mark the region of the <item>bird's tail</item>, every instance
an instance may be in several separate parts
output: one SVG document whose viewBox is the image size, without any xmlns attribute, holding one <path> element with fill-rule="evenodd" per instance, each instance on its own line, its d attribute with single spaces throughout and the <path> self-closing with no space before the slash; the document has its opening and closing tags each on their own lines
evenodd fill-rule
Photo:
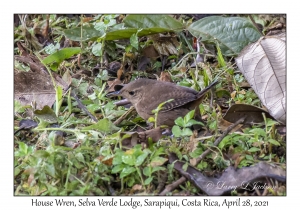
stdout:
<svg viewBox="0 0 300 210">
<path fill-rule="evenodd" d="M 209 90 L 214 86 L 217 84 L 218 84 L 218 80 L 213 81 L 211 84 L 210 84 L 204 89 L 197 94 L 197 98 L 200 98 L 201 97 Z"/>
</svg>

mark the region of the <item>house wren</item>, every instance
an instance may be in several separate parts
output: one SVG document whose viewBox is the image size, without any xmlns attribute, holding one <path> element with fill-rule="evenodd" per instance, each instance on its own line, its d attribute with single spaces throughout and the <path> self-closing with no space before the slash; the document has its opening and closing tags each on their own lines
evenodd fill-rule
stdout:
<svg viewBox="0 0 300 210">
<path fill-rule="evenodd" d="M 214 82 L 201 91 L 199 92 L 191 88 L 180 86 L 173 83 L 154 80 L 141 78 L 124 85 L 116 85 L 114 88 L 116 91 L 109 94 L 111 96 L 121 96 L 127 99 L 135 108 L 137 112 L 142 118 L 146 120 L 150 117 L 154 116 L 152 110 L 156 109 L 158 105 L 171 99 L 173 100 L 164 104 L 162 108 L 159 112 L 157 118 L 157 124 L 158 126 L 162 125 L 173 126 L 175 121 L 179 116 L 184 117 L 190 110 L 196 109 L 195 116 L 196 120 L 201 120 L 199 109 L 199 105 L 201 102 L 206 92 L 215 85 L 217 84 L 217 81 Z"/>
</svg>

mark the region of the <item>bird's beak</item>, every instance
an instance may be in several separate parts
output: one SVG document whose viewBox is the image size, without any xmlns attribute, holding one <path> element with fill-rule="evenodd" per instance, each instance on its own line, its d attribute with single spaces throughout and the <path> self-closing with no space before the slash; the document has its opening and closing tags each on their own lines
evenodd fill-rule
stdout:
<svg viewBox="0 0 300 210">
<path fill-rule="evenodd" d="M 108 93 L 106 96 L 111 97 L 118 96 L 122 96 L 120 95 L 121 93 L 121 89 L 125 86 L 121 85 L 115 85 L 114 89 L 116 90 L 113 92 Z M 118 101 L 114 103 L 115 105 L 120 106 L 130 104 L 130 103 L 127 99 L 123 99 L 123 100 Z"/>
<path fill-rule="evenodd" d="M 115 84 L 114 89 L 116 91 L 108 93 L 107 96 L 109 97 L 120 96 L 121 89 L 125 86 L 123 85 L 116 85 Z"/>
<path fill-rule="evenodd" d="M 120 96 L 120 91 L 113 91 L 115 92 L 111 92 L 106 95 L 107 96 L 109 97 Z"/>
</svg>

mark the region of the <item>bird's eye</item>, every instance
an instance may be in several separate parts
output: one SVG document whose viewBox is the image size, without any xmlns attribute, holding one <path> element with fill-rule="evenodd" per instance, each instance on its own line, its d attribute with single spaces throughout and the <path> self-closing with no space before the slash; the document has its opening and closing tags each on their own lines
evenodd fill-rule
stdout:
<svg viewBox="0 0 300 210">
<path fill-rule="evenodd" d="M 134 91 L 130 91 L 129 93 L 130 95 L 134 95 Z"/>
</svg>

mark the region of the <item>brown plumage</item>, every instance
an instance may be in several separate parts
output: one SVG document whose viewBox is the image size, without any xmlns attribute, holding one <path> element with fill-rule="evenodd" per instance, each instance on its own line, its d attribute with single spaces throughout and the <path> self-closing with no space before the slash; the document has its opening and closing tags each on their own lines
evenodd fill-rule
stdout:
<svg viewBox="0 0 300 210">
<path fill-rule="evenodd" d="M 173 83 L 141 78 L 131 82 L 125 85 L 116 85 L 115 88 L 116 92 L 111 93 L 110 95 L 116 95 L 121 96 L 127 99 L 135 108 L 137 112 L 142 118 L 146 120 L 150 117 L 155 115 L 151 112 L 158 107 L 158 105 L 173 98 L 173 101 L 166 103 L 162 108 L 158 114 L 157 121 L 158 126 L 162 125 L 173 126 L 175 121 L 179 116 L 183 117 L 190 111 L 196 108 L 196 119 L 201 121 L 201 117 L 198 109 L 203 97 L 207 91 L 217 84 L 217 81 L 214 82 L 200 92 L 190 88 L 177 85 Z"/>
</svg>

